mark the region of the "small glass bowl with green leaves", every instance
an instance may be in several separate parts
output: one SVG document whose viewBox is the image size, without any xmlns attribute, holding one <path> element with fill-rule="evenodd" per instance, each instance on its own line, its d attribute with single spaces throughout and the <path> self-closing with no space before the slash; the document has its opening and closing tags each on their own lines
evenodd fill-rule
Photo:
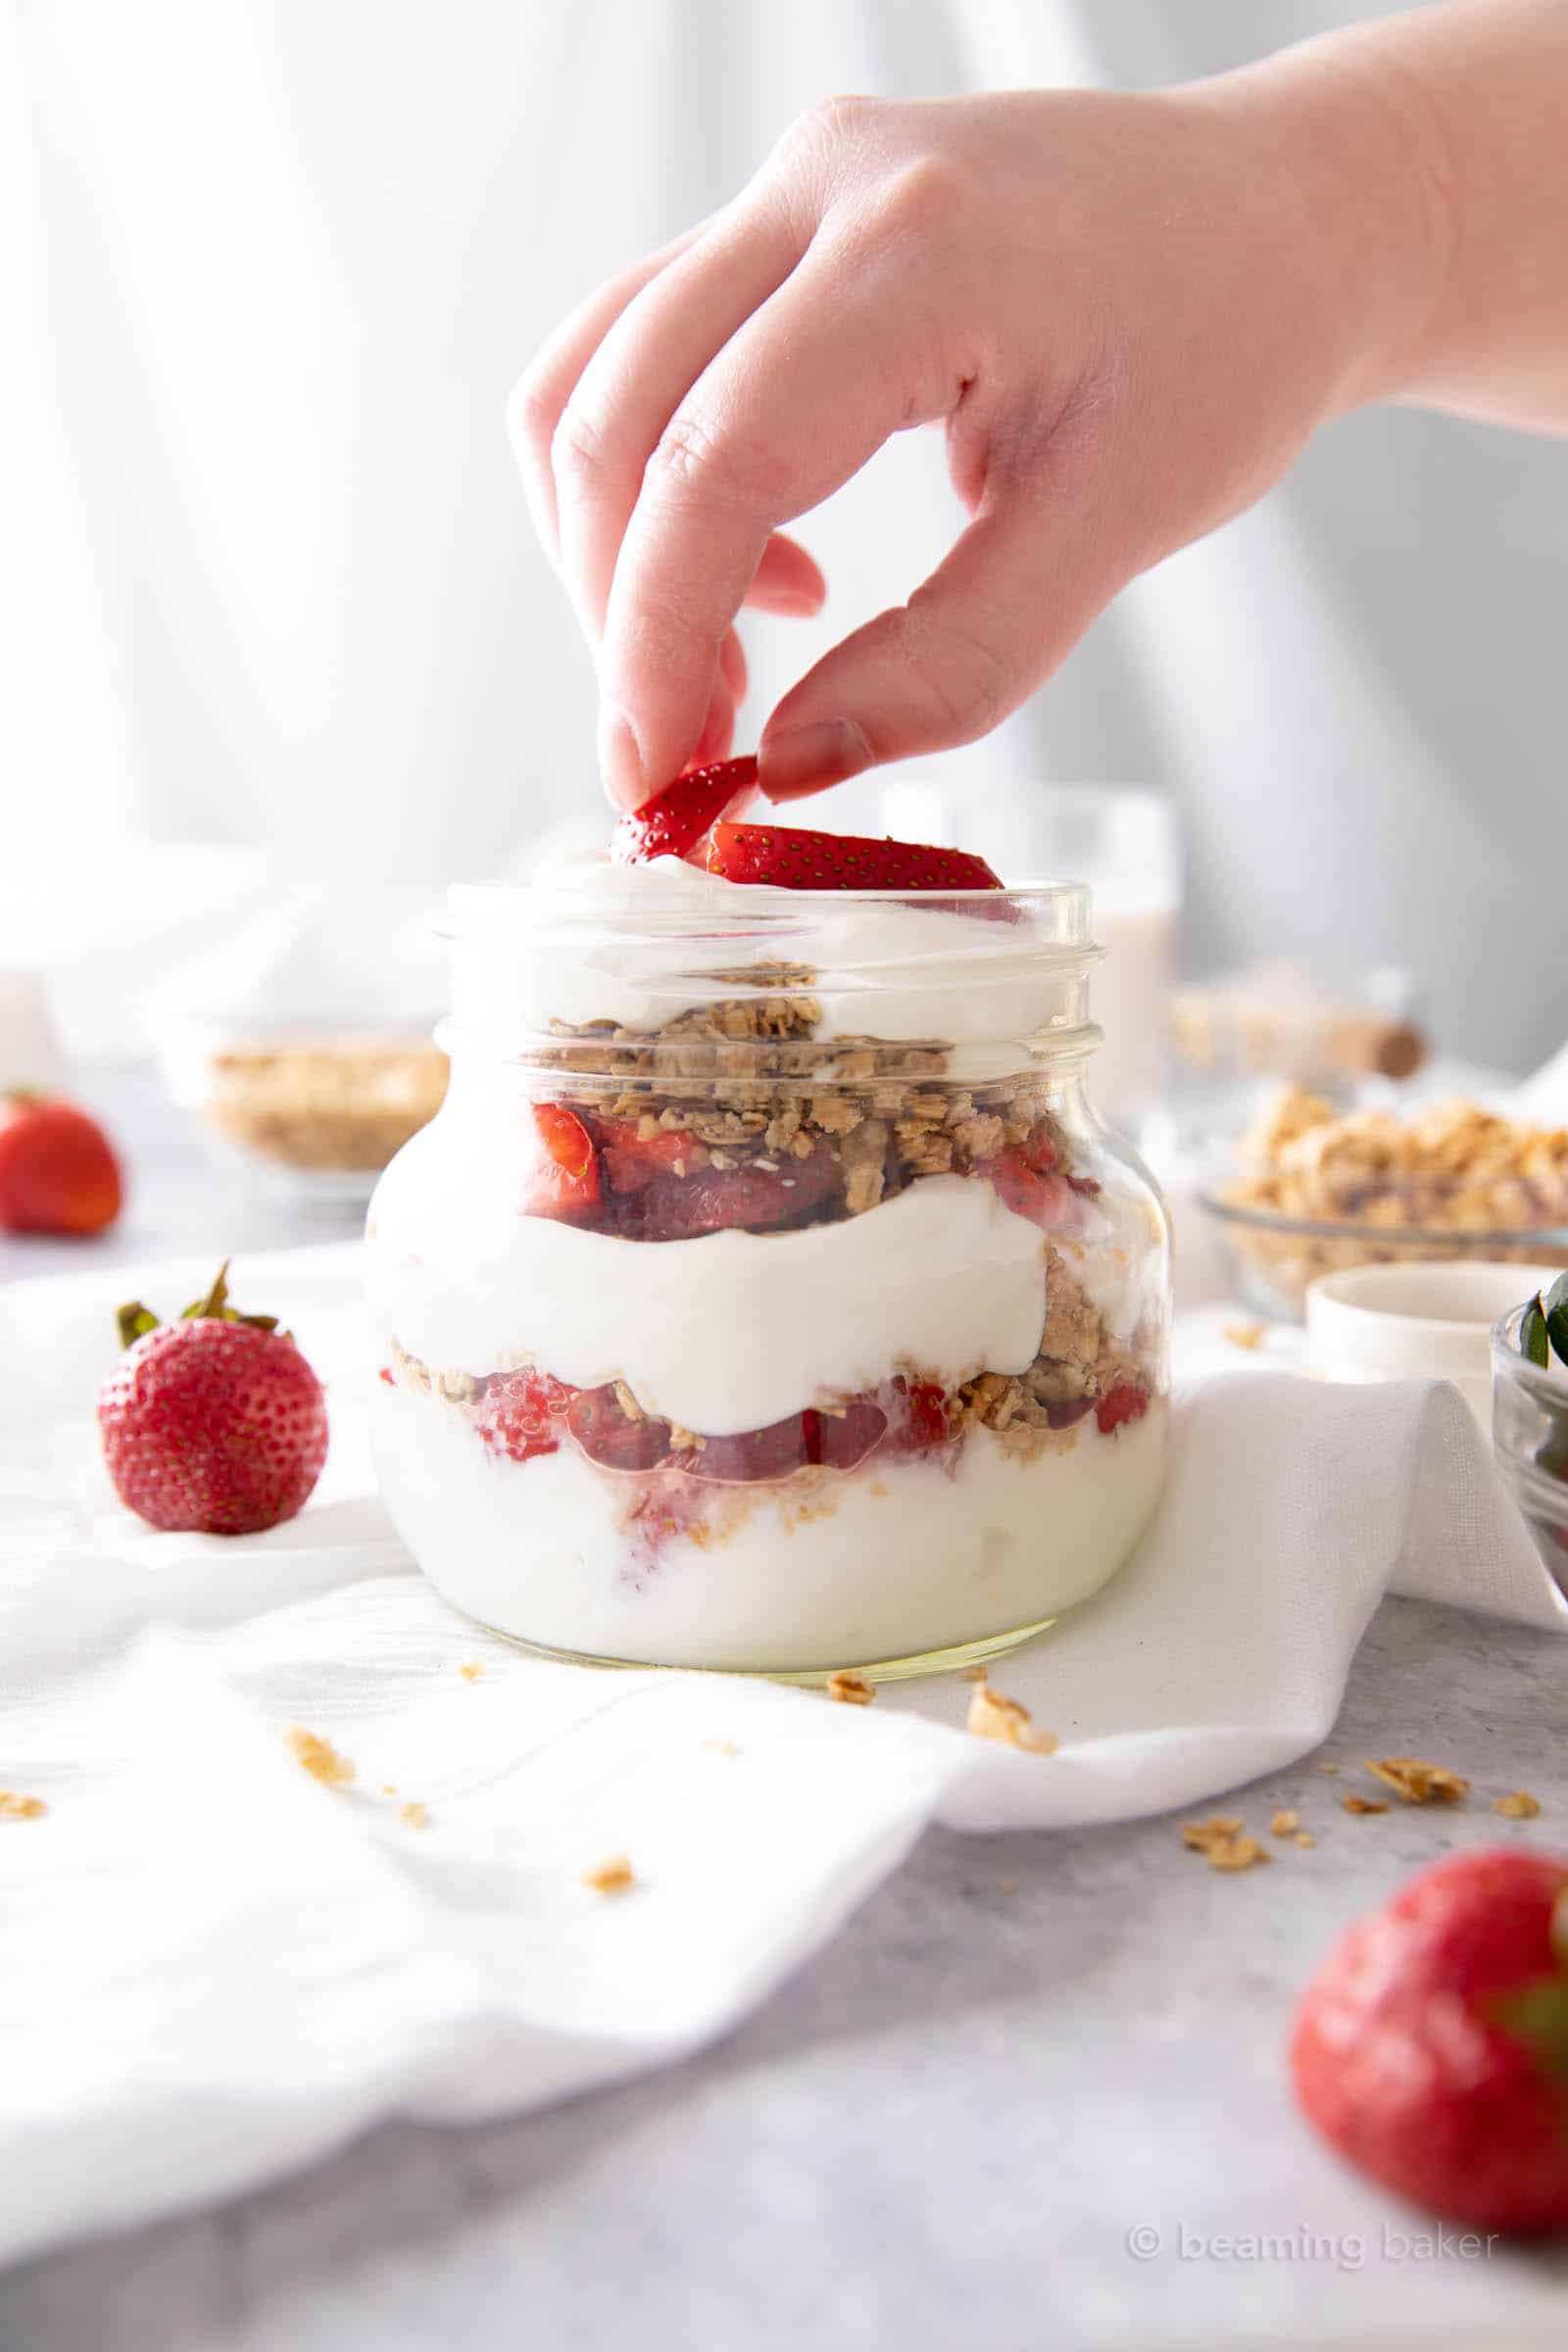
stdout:
<svg viewBox="0 0 1568 2352">
<path fill-rule="evenodd" d="M 1494 1436 L 1496 1462 L 1558 1583 L 1568 1592 L 1568 1273 L 1562 1274 L 1549 1287 L 1511 1310 L 1494 1326 L 1492 1337 Z"/>
</svg>

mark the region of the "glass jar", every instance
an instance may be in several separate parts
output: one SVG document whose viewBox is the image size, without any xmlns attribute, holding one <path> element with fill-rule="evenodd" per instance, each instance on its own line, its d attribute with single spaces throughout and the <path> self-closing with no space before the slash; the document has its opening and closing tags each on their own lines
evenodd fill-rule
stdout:
<svg viewBox="0 0 1568 2352">
<path fill-rule="evenodd" d="M 452 892 L 453 1013 L 437 1035 L 452 1063 L 445 1105 L 382 1175 L 368 1217 L 370 1290 L 384 1348 L 374 1405 L 378 1474 L 396 1526 L 439 1591 L 477 1620 L 538 1647 L 593 1660 L 817 1676 L 850 1666 L 898 1675 L 984 1657 L 1034 1633 L 1102 1586 L 1134 1547 L 1159 1494 L 1167 1441 L 1168 1224 L 1152 1180 L 1088 1102 L 1089 893 L 1076 884 L 949 897 L 742 888 L 668 860 L 623 869 L 595 858 L 519 887 L 466 886 Z"/>
</svg>

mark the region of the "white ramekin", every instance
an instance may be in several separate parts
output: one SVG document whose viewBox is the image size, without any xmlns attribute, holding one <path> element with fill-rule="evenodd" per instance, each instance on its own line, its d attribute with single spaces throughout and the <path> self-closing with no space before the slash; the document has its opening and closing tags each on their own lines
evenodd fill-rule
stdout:
<svg viewBox="0 0 1568 2352">
<path fill-rule="evenodd" d="M 1491 1330 L 1501 1315 L 1555 1278 L 1558 1269 L 1484 1260 L 1367 1265 L 1323 1276 L 1305 1294 L 1308 1360 L 1326 1378 L 1349 1384 L 1431 1377 L 1447 1379 L 1458 1389 L 1489 1438 L 1492 1424 Z"/>
</svg>

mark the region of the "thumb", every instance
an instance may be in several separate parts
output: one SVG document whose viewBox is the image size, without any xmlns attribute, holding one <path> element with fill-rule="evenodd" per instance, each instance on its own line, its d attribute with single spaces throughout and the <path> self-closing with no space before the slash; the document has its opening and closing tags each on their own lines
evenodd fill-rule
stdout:
<svg viewBox="0 0 1568 2352">
<path fill-rule="evenodd" d="M 1082 505 L 1018 499 L 978 514 L 935 571 L 904 606 L 884 612 L 830 651 L 783 699 L 766 723 L 760 747 L 759 784 L 775 801 L 805 797 L 878 764 L 956 747 L 988 734 L 1053 672 L 1112 595 L 1141 567 L 1141 561 L 1103 516 Z"/>
</svg>

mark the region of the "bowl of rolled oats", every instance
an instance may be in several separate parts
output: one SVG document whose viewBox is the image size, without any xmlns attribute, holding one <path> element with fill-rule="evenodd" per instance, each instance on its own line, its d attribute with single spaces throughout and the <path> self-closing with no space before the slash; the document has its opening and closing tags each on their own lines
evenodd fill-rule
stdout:
<svg viewBox="0 0 1568 2352">
<path fill-rule="evenodd" d="M 1492 1334 L 1494 1445 L 1496 1463 L 1557 1582 L 1568 1592 L 1568 1277 L 1566 1273 L 1531 1296 L 1499 1320 Z"/>
<path fill-rule="evenodd" d="M 440 1109 L 447 1086 L 447 1055 L 424 1034 L 359 1029 L 228 1024 L 211 1027 L 193 1023 L 164 1038 L 164 1074 L 175 1099 L 195 1116 L 220 1154 L 240 1158 L 256 1176 L 308 1200 L 346 1206 L 366 1202 L 382 1169 Z"/>
<path fill-rule="evenodd" d="M 1367 1264 L 1482 1259 L 1568 1267 L 1568 1132 L 1515 1120 L 1464 1099 L 1426 1103 L 1401 1116 L 1380 1106 L 1344 1107 L 1298 1086 L 1283 1090 L 1228 1156 L 1227 1172 L 1200 1198 L 1229 1244 L 1241 1296 L 1257 1311 L 1275 1320 L 1301 1320 L 1307 1288 L 1323 1274 Z"/>
</svg>

